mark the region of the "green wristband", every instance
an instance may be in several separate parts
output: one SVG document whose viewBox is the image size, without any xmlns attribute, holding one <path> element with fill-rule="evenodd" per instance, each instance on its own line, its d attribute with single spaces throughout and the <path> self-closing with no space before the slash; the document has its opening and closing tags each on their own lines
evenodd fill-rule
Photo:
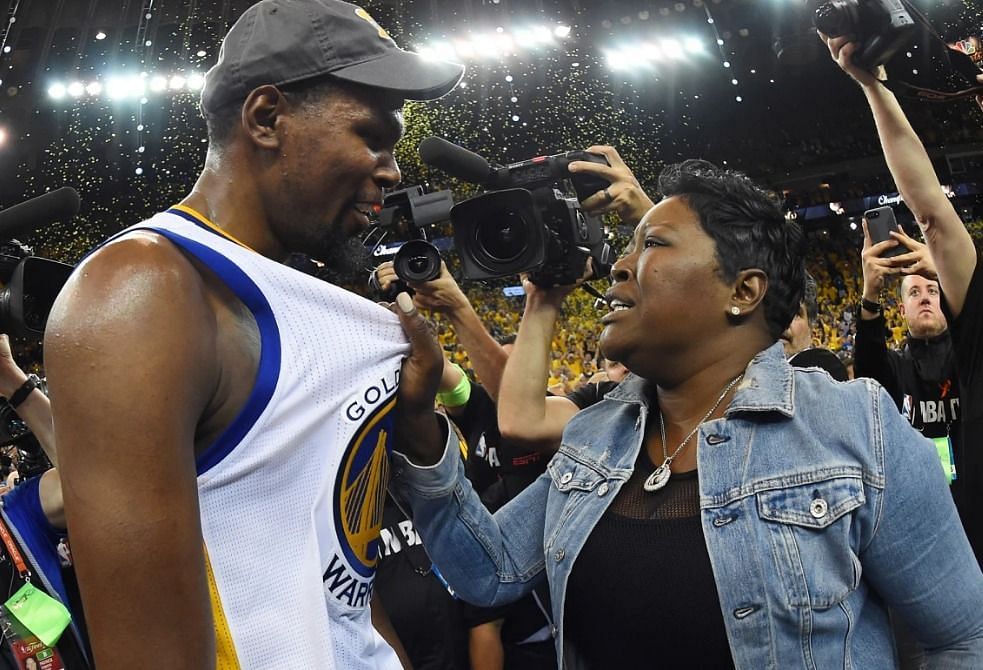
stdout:
<svg viewBox="0 0 983 670">
<path fill-rule="evenodd" d="M 450 364 L 460 372 L 462 377 L 456 386 L 451 391 L 445 392 L 438 392 L 435 398 L 445 407 L 450 408 L 454 408 L 466 405 L 470 397 L 471 389 L 471 384 L 469 379 L 460 366 L 455 363 Z"/>
</svg>

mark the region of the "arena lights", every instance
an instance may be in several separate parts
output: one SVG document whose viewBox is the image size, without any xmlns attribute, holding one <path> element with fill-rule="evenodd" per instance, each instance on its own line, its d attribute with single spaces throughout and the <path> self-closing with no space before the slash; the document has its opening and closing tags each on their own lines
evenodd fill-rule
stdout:
<svg viewBox="0 0 983 670">
<path fill-rule="evenodd" d="M 459 62 L 464 60 L 501 59 L 523 50 L 533 50 L 556 45 L 557 41 L 568 38 L 571 33 L 571 26 L 564 24 L 519 27 L 509 32 L 500 26 L 493 32 L 470 33 L 467 37 L 452 37 L 447 39 L 433 40 L 417 47 L 416 51 L 423 57 L 436 60 L 447 60 Z"/>
<path fill-rule="evenodd" d="M 93 99 L 103 97 L 113 100 L 138 100 L 145 101 L 148 92 L 157 93 L 169 92 L 173 94 L 200 91 L 204 83 L 204 76 L 197 72 L 186 74 L 176 73 L 169 76 L 162 74 L 152 74 L 144 72 L 138 75 L 120 76 L 111 76 L 102 81 L 97 80 L 88 82 L 74 81 L 68 83 L 62 82 L 53 82 L 46 91 L 51 99 L 57 101 L 67 99 L 76 100 L 84 98 Z"/>
<path fill-rule="evenodd" d="M 629 44 L 616 48 L 603 51 L 608 65 L 612 70 L 621 71 L 636 69 L 647 69 L 656 64 L 686 61 L 689 57 L 703 55 L 707 52 L 702 41 L 695 37 L 686 37 L 681 39 L 667 38 L 645 42 Z"/>
</svg>

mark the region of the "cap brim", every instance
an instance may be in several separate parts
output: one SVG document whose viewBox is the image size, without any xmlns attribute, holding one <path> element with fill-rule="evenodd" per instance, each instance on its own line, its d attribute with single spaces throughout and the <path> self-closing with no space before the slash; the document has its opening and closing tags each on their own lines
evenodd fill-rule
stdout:
<svg viewBox="0 0 983 670">
<path fill-rule="evenodd" d="M 463 77 L 464 65 L 443 61 L 430 60 L 414 53 L 398 49 L 376 59 L 338 69 L 331 72 L 331 76 L 348 81 L 394 92 L 409 100 L 431 100 L 441 97 L 451 91 Z"/>
</svg>

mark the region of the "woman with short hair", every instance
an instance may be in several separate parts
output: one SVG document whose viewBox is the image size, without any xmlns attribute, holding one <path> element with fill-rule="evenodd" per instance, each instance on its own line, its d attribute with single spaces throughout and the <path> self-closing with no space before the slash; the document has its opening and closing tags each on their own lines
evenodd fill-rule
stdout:
<svg viewBox="0 0 983 670">
<path fill-rule="evenodd" d="M 394 487 L 411 508 L 415 523 L 441 573 L 465 600 L 487 605 L 514 600 L 545 577 L 550 583 L 558 649 L 566 668 L 890 668 L 896 657 L 887 607 L 903 617 L 928 650 L 929 667 L 983 668 L 983 577 L 962 530 L 933 444 L 911 429 L 882 388 L 870 379 L 839 384 L 818 368 L 791 368 L 778 341 L 799 307 L 804 285 L 804 235 L 796 223 L 786 221 L 777 202 L 744 176 L 693 159 L 666 169 L 659 180 L 663 200 L 640 221 L 627 253 L 614 264 L 601 342 L 603 354 L 621 362 L 633 373 L 615 391 L 571 420 L 545 475 L 494 516 L 485 512 L 467 484 L 455 452 L 396 455 Z"/>
</svg>

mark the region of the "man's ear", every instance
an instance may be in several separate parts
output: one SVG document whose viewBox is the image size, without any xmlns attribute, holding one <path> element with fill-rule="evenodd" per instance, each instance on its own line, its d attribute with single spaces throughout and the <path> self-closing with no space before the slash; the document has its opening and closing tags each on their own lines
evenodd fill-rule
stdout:
<svg viewBox="0 0 983 670">
<path fill-rule="evenodd" d="M 731 304 L 739 307 L 742 314 L 747 314 L 755 310 L 763 300 L 768 288 L 768 279 L 765 272 L 756 268 L 750 268 L 739 271 L 733 283 L 733 293 L 731 299 Z"/>
<path fill-rule="evenodd" d="M 286 98 L 280 90 L 272 85 L 263 85 L 250 92 L 243 104 L 241 110 L 241 122 L 247 136 L 254 145 L 260 148 L 274 150 L 280 147 L 281 138 L 278 132 L 278 123 L 287 111 L 287 105 Z"/>
</svg>

